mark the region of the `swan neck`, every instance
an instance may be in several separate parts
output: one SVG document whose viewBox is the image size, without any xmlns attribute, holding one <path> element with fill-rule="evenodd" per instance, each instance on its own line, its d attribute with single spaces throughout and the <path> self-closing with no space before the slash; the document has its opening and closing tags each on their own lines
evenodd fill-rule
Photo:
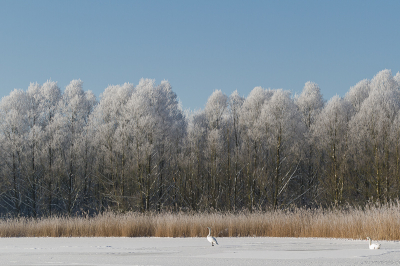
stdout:
<svg viewBox="0 0 400 266">
<path fill-rule="evenodd" d="M 212 229 L 208 228 L 209 229 L 209 233 L 208 236 L 211 236 L 211 230 Z"/>
</svg>

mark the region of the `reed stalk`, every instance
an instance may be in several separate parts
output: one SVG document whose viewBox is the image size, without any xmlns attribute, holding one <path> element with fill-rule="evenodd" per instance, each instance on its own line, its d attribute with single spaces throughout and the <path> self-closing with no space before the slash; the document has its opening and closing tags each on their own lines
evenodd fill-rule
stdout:
<svg viewBox="0 0 400 266">
<path fill-rule="evenodd" d="M 5 218 L 0 220 L 0 237 L 7 237 L 205 237 L 208 233 L 207 226 L 211 227 L 213 235 L 217 237 L 310 237 L 364 239 L 368 236 L 376 240 L 400 240 L 400 203 L 389 203 L 382 206 L 368 205 L 363 208 L 349 207 L 345 208 L 311 209 L 296 208 L 288 210 L 284 210 L 229 213 L 212 212 L 206 213 L 140 213 L 132 212 L 121 214 L 108 212 L 92 217 L 55 217 L 32 219 L 34 218 Z"/>
</svg>

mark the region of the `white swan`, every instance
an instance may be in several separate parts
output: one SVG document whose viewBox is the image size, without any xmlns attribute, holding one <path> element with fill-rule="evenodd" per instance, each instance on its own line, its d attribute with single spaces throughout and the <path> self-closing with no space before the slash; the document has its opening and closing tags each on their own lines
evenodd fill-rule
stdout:
<svg viewBox="0 0 400 266">
<path fill-rule="evenodd" d="M 207 239 L 212 245 L 213 247 L 215 243 L 217 246 L 218 244 L 216 238 L 215 239 L 212 235 L 211 237 L 211 229 L 210 227 L 206 227 L 209 229 L 209 233 L 207 237 Z"/>
<path fill-rule="evenodd" d="M 369 240 L 369 249 L 380 249 L 380 246 L 382 245 L 378 244 L 374 244 L 376 243 L 372 244 L 371 241 L 372 241 L 370 237 L 367 237 L 367 240 Z"/>
</svg>

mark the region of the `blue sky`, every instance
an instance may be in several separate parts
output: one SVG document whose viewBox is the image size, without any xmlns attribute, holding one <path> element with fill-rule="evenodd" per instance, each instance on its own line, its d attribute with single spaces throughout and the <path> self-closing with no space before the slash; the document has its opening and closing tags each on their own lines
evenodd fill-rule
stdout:
<svg viewBox="0 0 400 266">
<path fill-rule="evenodd" d="M 398 32 L 400 1 L 214 1 L 99 1 L 40 1 L 0 1 L 0 97 L 8 95 L 14 88 L 27 89 L 30 82 L 44 83 L 48 78 L 57 81 L 62 90 L 73 79 L 81 79 L 84 83 L 84 90 L 91 90 L 99 97 L 107 86 L 129 82 L 137 85 L 141 77 L 155 79 L 157 84 L 165 79 L 169 81 L 185 108 L 196 109 L 204 108 L 207 99 L 214 90 L 218 89 L 229 95 L 236 89 L 244 97 L 256 86 L 267 88 L 281 88 L 300 94 L 305 82 L 310 81 L 318 83 L 326 100 L 337 94 L 342 96 L 359 81 L 366 78 L 371 79 L 378 71 L 388 68 L 395 74 L 400 70 L 400 36 Z"/>
</svg>

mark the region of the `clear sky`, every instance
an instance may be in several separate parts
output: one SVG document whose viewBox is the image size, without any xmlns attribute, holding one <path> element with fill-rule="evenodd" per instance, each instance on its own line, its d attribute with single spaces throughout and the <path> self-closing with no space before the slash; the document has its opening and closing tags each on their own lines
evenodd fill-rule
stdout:
<svg viewBox="0 0 400 266">
<path fill-rule="evenodd" d="M 326 100 L 337 94 L 342 96 L 359 81 L 366 78 L 371 79 L 379 71 L 388 68 L 395 74 L 400 70 L 400 34 L 398 30 L 400 23 L 400 1 L 370 1 L 366 0 L 326 1 L 322 0 L 312 1 L 191 1 L 187 0 L 111 1 L 72 1 L 42 0 L 30 1 L 0 0 L 0 97 L 6 96 L 15 88 L 26 90 L 31 82 L 43 83 L 52 78 L 63 90 L 72 79 L 81 79 L 84 83 L 84 91 L 91 90 L 99 97 L 107 86 L 129 82 L 137 85 L 141 77 L 155 79 L 157 84 L 165 79 L 169 81 L 185 108 L 196 109 L 204 108 L 207 99 L 213 91 L 218 89 L 229 95 L 235 90 L 245 97 L 256 85 L 265 88 L 282 88 L 293 93 L 300 93 L 306 81 L 312 81 L 318 83 Z"/>
</svg>

